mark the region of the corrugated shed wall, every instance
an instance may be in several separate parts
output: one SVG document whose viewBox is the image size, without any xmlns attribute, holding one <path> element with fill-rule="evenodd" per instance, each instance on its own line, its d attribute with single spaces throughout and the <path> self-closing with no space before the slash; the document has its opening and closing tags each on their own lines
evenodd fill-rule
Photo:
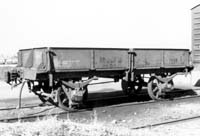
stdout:
<svg viewBox="0 0 200 136">
<path fill-rule="evenodd" d="M 198 5 L 193 8 L 192 9 L 192 58 L 193 64 L 196 68 L 200 69 L 200 5 Z"/>
</svg>

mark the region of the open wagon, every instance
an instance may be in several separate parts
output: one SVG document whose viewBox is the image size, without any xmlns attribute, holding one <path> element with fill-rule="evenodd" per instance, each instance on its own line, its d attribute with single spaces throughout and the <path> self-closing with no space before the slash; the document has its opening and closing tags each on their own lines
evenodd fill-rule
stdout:
<svg viewBox="0 0 200 136">
<path fill-rule="evenodd" d="M 173 77 L 177 75 L 189 72 L 193 68 L 189 64 L 190 51 L 186 49 L 136 49 L 108 48 L 55 48 L 43 48 L 23 49 L 18 52 L 18 65 L 14 71 L 7 72 L 6 81 L 11 84 L 13 82 L 18 83 L 22 83 L 22 89 L 25 83 L 27 83 L 30 90 L 37 95 L 43 101 L 48 101 L 64 109 L 68 109 L 74 105 L 80 104 L 87 100 L 88 91 L 87 87 L 91 81 L 98 77 L 111 78 L 116 82 L 121 80 L 122 90 L 127 94 L 136 93 L 141 90 L 142 86 L 147 85 L 149 96 L 153 99 L 162 99 L 166 91 L 167 92 L 173 90 Z M 149 82 L 145 83 L 143 78 L 145 73 L 150 75 Z"/>
</svg>

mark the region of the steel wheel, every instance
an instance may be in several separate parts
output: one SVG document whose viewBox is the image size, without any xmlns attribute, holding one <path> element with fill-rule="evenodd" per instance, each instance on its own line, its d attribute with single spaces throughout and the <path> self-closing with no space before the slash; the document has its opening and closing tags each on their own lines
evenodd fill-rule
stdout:
<svg viewBox="0 0 200 136">
<path fill-rule="evenodd" d="M 133 87 L 132 87 L 134 91 L 134 93 L 138 93 L 141 89 L 142 90 L 144 80 L 139 76 L 140 77 L 136 77 L 134 82 L 133 83 Z"/>
<path fill-rule="evenodd" d="M 162 91 L 161 87 L 162 83 L 156 78 L 155 77 L 151 77 L 148 84 L 148 93 L 151 98 L 155 100 L 161 100 L 162 98 Z"/>
<path fill-rule="evenodd" d="M 41 101 L 42 103 L 46 103 L 48 98 L 46 96 L 42 96 L 39 92 L 38 94 L 37 91 L 40 91 L 40 87 L 36 87 L 36 85 L 33 90 L 34 90 L 33 93 L 38 96 L 38 97 Z"/>
<path fill-rule="evenodd" d="M 69 96 L 67 96 L 62 87 L 59 87 L 57 91 L 57 96 L 58 106 L 63 109 L 66 110 L 71 110 L 73 109 L 74 99 L 73 101 L 71 97 L 71 102 L 69 98 L 70 96 L 71 94 L 70 93 L 68 94 Z M 84 87 L 85 91 L 82 98 L 82 101 L 76 103 L 76 102 L 74 103 L 79 104 L 76 106 L 80 106 L 78 105 L 82 103 L 84 104 L 86 103 L 88 96 L 88 91 L 87 87 Z"/>
<path fill-rule="evenodd" d="M 53 105 L 57 106 L 57 101 L 56 103 L 55 98 L 53 98 L 43 95 L 35 93 L 37 94 L 35 95 L 38 95 L 39 99 L 44 103 L 48 102 Z M 37 87 L 39 88 L 37 89 L 35 89 L 41 91 L 41 89 L 42 89 L 44 93 L 50 94 L 54 92 L 53 91 L 50 87 L 49 89 L 49 85 L 47 81 L 43 82 L 44 84 L 43 86 L 41 81 L 39 84 L 41 85 Z"/>
<path fill-rule="evenodd" d="M 121 81 L 121 86 L 124 93 L 124 94 L 129 95 L 130 95 L 132 91 L 132 87 L 131 87 L 129 82 L 124 80 Z"/>
<path fill-rule="evenodd" d="M 37 93 L 38 97 L 42 103 L 46 103 L 47 102 L 46 97 L 47 96 L 43 96 L 39 94 L 38 95 Z"/>
<path fill-rule="evenodd" d="M 169 92 L 173 90 L 174 88 L 174 84 L 172 80 L 169 81 L 164 83 L 160 81 L 155 77 L 154 76 L 150 78 L 148 85 L 148 93 L 151 98 L 155 100 L 160 100 L 164 98 L 166 92 Z"/>
<path fill-rule="evenodd" d="M 57 96 L 58 106 L 63 109 L 65 110 L 69 110 L 69 101 L 68 97 L 63 90 L 62 87 L 59 87 L 57 91 Z"/>
<path fill-rule="evenodd" d="M 88 90 L 87 85 L 85 88 L 84 86 L 85 92 L 83 95 L 83 104 L 86 104 L 88 97 Z"/>
<path fill-rule="evenodd" d="M 38 96 L 40 100 L 44 103 L 48 102 L 53 105 L 57 106 L 57 102 L 56 102 L 55 98 L 47 97 L 48 96 L 43 96 L 39 94 Z M 46 92 L 46 91 L 45 90 L 45 92 Z M 51 93 L 52 93 L 52 92 L 51 91 Z"/>
</svg>

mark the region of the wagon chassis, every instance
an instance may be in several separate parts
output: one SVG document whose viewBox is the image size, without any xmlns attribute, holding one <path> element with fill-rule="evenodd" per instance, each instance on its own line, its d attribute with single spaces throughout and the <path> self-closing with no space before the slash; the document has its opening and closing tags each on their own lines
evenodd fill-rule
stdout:
<svg viewBox="0 0 200 136">
<path fill-rule="evenodd" d="M 43 101 L 48 101 L 54 105 L 61 107 L 63 109 L 68 110 L 74 106 L 80 106 L 78 105 L 83 104 L 85 103 L 83 102 L 87 100 L 88 91 L 87 87 L 91 81 L 96 80 L 98 78 L 94 76 L 88 80 L 81 82 L 72 83 L 72 81 L 68 82 L 61 80 L 62 81 L 57 81 L 57 83 L 54 87 L 56 88 L 51 88 L 53 91 L 50 93 L 46 93 L 42 91 L 38 91 L 36 86 L 32 85 L 33 87 L 32 89 L 31 84 L 35 83 L 34 82 L 29 80 L 24 80 L 26 81 L 22 82 L 22 86 L 20 90 L 19 101 L 18 108 L 22 107 L 21 106 L 21 96 L 24 85 L 26 83 L 28 84 L 29 90 L 39 96 L 40 99 L 43 99 Z M 148 93 L 151 98 L 155 100 L 161 100 L 165 98 L 165 93 L 172 91 L 174 88 L 173 81 L 172 81 L 175 76 L 179 75 L 183 75 L 187 76 L 188 72 L 192 69 L 192 67 L 189 67 L 185 68 L 180 68 L 175 70 L 180 71 L 184 71 L 176 73 L 174 70 L 175 73 L 170 73 L 171 69 L 165 70 L 161 69 L 160 72 L 158 69 L 150 74 L 149 73 L 150 77 L 148 82 L 144 82 L 143 78 L 138 74 L 141 74 L 141 69 L 140 71 L 136 71 L 137 75 L 133 81 L 122 79 L 122 87 L 123 91 L 126 95 L 130 95 L 133 93 L 137 93 L 143 88 L 141 87 L 147 86 L 148 88 Z M 80 96 L 80 100 L 76 100 L 72 101 L 72 98 L 71 93 L 73 89 L 78 92 L 81 93 Z M 116 77 L 114 82 L 120 80 Z M 129 88 L 128 84 L 133 85 Z M 167 70 L 168 75 L 165 75 Z M 73 101 L 77 101 L 77 103 L 75 102 Z M 154 70 L 149 70 L 152 71 Z M 65 98 L 62 97 L 64 96 Z"/>
</svg>

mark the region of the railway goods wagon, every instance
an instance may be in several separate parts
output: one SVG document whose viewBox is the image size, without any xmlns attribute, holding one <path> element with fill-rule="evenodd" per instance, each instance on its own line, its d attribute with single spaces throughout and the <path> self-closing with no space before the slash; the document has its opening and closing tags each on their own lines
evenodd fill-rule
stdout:
<svg viewBox="0 0 200 136">
<path fill-rule="evenodd" d="M 107 78 L 111 78 L 116 82 L 121 81 L 122 90 L 128 95 L 132 93 L 136 93 L 141 90 L 143 86 L 148 86 L 148 94 L 153 99 L 163 99 L 166 92 L 172 91 L 174 85 L 172 80 L 175 75 L 187 73 L 192 70 L 192 66 L 189 65 L 190 52 L 186 49 L 139 49 L 105 48 L 47 48 L 43 48 L 23 49 L 18 52 L 18 66 L 14 69 L 6 73 L 6 82 L 10 84 L 15 83 L 14 86 L 22 83 L 20 94 L 20 100 L 23 86 L 27 83 L 29 90 L 39 96 L 39 97 L 43 102 L 48 101 L 64 109 L 67 109 L 85 102 L 87 100 L 88 92 L 87 86 L 98 77 Z M 145 84 L 144 77 L 145 74 L 149 74 L 149 81 Z M 19 107 L 21 103 L 19 100 Z"/>
</svg>

